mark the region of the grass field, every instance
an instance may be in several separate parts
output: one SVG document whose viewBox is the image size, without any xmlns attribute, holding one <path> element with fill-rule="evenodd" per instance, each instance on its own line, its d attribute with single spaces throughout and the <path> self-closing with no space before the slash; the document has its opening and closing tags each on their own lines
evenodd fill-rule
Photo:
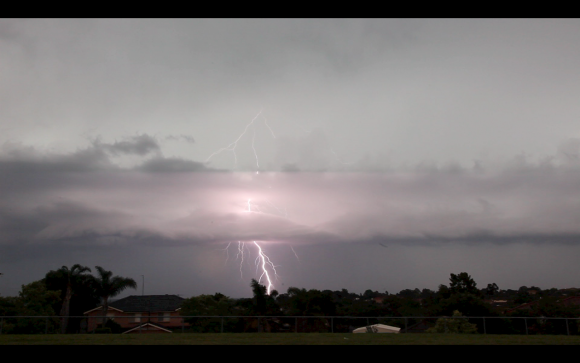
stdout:
<svg viewBox="0 0 580 363">
<path fill-rule="evenodd" d="M 536 335 L 464 335 L 442 334 L 358 334 L 302 333 L 292 334 L 280 333 L 276 334 L 260 333 L 228 333 L 218 334 L 206 333 L 204 334 L 146 334 L 120 335 L 116 334 L 40 335 L 0 335 L 0 345 L 576 345 L 580 344 L 580 336 Z"/>
</svg>

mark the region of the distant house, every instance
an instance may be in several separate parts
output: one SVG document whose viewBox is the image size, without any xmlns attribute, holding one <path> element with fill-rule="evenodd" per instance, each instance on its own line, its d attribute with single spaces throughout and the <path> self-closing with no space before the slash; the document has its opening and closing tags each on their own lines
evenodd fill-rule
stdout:
<svg viewBox="0 0 580 363">
<path fill-rule="evenodd" d="M 504 311 L 504 314 L 510 314 L 515 311 L 518 310 L 525 310 L 530 311 L 536 306 L 540 303 L 539 302 L 538 300 L 522 304 L 513 308 L 508 309 Z"/>
<path fill-rule="evenodd" d="M 580 296 L 574 296 L 570 297 L 559 300 L 559 303 L 565 306 L 569 306 L 567 307 L 574 306 L 580 306 Z"/>
<path fill-rule="evenodd" d="M 580 296 L 573 296 L 571 297 L 564 298 L 555 301 L 555 304 L 568 307 L 580 306 Z M 531 311 L 534 307 L 538 305 L 540 301 L 538 300 L 531 302 L 522 304 L 516 307 L 506 310 L 504 314 L 509 314 L 517 310 L 526 310 Z"/>
<path fill-rule="evenodd" d="M 501 311 L 501 310 L 505 310 L 509 308 L 509 301 L 504 299 L 499 299 L 495 300 L 491 299 L 493 300 L 485 300 L 486 303 L 489 304 L 494 307 Z"/>
<path fill-rule="evenodd" d="M 182 319 L 179 312 L 184 299 L 176 295 L 151 295 L 137 296 L 134 295 L 109 303 L 107 317 L 119 325 L 128 333 L 136 331 L 149 333 L 154 332 L 171 332 L 170 328 L 177 328 L 182 326 Z M 87 317 L 87 328 L 89 332 L 94 331 L 102 321 L 102 305 L 84 313 Z"/>
<path fill-rule="evenodd" d="M 379 296 L 377 296 L 372 298 L 375 302 L 379 304 L 382 303 L 387 296 L 381 295 Z"/>
</svg>

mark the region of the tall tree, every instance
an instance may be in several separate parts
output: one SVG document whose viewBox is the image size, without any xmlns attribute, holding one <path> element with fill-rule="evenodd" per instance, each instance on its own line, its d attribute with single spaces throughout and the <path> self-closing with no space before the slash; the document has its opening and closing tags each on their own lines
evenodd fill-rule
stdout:
<svg viewBox="0 0 580 363">
<path fill-rule="evenodd" d="M 257 280 L 253 279 L 252 278 L 250 286 L 252 287 L 252 289 L 254 297 L 253 296 L 255 307 L 255 311 L 260 315 L 266 315 L 267 307 L 267 291 L 265 286 L 260 284 Z"/>
<path fill-rule="evenodd" d="M 459 273 L 461 274 L 456 275 L 452 273 L 450 275 L 450 280 L 449 289 L 452 294 L 463 293 L 467 293 L 472 294 L 478 296 L 480 295 L 480 291 L 476 287 L 477 284 L 475 282 L 468 273 L 464 272 Z"/>
<path fill-rule="evenodd" d="M 22 286 L 19 296 L 16 300 L 17 315 L 26 316 L 43 316 L 47 317 L 56 315 L 53 306 L 60 304 L 60 292 L 48 290 L 43 280 L 39 280 Z M 46 320 L 45 319 L 18 319 L 14 333 L 21 333 L 30 334 L 46 332 L 54 333 L 58 331 L 58 319 L 51 318 Z"/>
<path fill-rule="evenodd" d="M 86 272 L 91 272 L 90 268 L 78 264 L 74 264 L 70 269 L 66 266 L 62 266 L 58 271 L 51 271 L 46 275 L 45 280 L 55 279 L 54 278 L 62 280 L 67 285 L 64 289 L 64 294 L 62 304 L 60 311 L 61 321 L 61 332 L 62 334 L 66 333 L 70 314 L 70 304 L 74 288 L 82 282 L 80 281 Z"/>
<path fill-rule="evenodd" d="M 97 292 L 102 299 L 103 309 L 103 320 L 102 325 L 104 328 L 106 321 L 106 317 L 108 310 L 108 301 L 110 297 L 116 296 L 126 289 L 131 288 L 136 289 L 137 285 L 136 281 L 132 279 L 113 275 L 112 271 L 108 271 L 99 266 L 95 266 L 96 269 L 99 276 L 96 278 L 95 285 Z"/>
<path fill-rule="evenodd" d="M 497 284 L 495 283 L 490 283 L 492 284 L 488 284 L 485 290 L 485 295 L 490 298 L 497 294 L 499 292 L 499 288 Z"/>
</svg>

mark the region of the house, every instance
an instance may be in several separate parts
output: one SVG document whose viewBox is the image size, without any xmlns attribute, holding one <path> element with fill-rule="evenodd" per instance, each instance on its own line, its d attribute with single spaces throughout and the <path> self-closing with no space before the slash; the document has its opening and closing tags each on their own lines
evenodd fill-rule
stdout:
<svg viewBox="0 0 580 363">
<path fill-rule="evenodd" d="M 175 295 L 144 295 L 140 296 L 132 295 L 109 303 L 107 318 L 112 320 L 123 328 L 127 333 L 136 330 L 139 332 L 171 332 L 171 329 L 179 328 L 189 324 L 183 323 L 180 314 L 181 305 L 185 299 Z M 87 328 L 89 332 L 94 331 L 102 322 L 103 313 L 102 305 L 84 313 L 87 317 Z"/>
<path fill-rule="evenodd" d="M 580 306 L 580 296 L 570 296 L 572 297 L 565 298 L 558 301 L 561 304 L 568 307 L 579 306 Z"/>
<path fill-rule="evenodd" d="M 580 296 L 573 296 L 560 299 L 556 300 L 554 304 L 566 307 L 580 307 Z M 533 308 L 539 305 L 540 300 L 536 300 L 531 302 L 522 304 L 516 307 L 506 310 L 504 314 L 509 314 L 517 310 L 523 310 L 532 311 Z"/>
<path fill-rule="evenodd" d="M 508 309 L 504 311 L 504 314 L 508 315 L 512 313 L 517 310 L 521 310 L 532 311 L 533 308 L 539 304 L 539 300 L 538 300 L 522 304 L 513 308 Z"/>
<path fill-rule="evenodd" d="M 384 299 L 388 296 L 382 295 L 374 297 L 371 299 L 374 300 L 375 303 L 379 304 L 383 303 Z"/>
</svg>

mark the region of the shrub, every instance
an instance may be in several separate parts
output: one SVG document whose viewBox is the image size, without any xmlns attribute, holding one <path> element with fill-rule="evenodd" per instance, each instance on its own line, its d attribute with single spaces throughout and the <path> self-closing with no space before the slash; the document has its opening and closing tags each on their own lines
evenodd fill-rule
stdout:
<svg viewBox="0 0 580 363">
<path fill-rule="evenodd" d="M 435 326 L 427 330 L 428 333 L 442 333 L 465 334 L 469 333 L 472 334 L 477 332 L 476 324 L 469 323 L 467 319 L 463 318 L 461 313 L 457 310 L 455 310 L 452 318 L 439 318 L 437 321 Z"/>
</svg>

